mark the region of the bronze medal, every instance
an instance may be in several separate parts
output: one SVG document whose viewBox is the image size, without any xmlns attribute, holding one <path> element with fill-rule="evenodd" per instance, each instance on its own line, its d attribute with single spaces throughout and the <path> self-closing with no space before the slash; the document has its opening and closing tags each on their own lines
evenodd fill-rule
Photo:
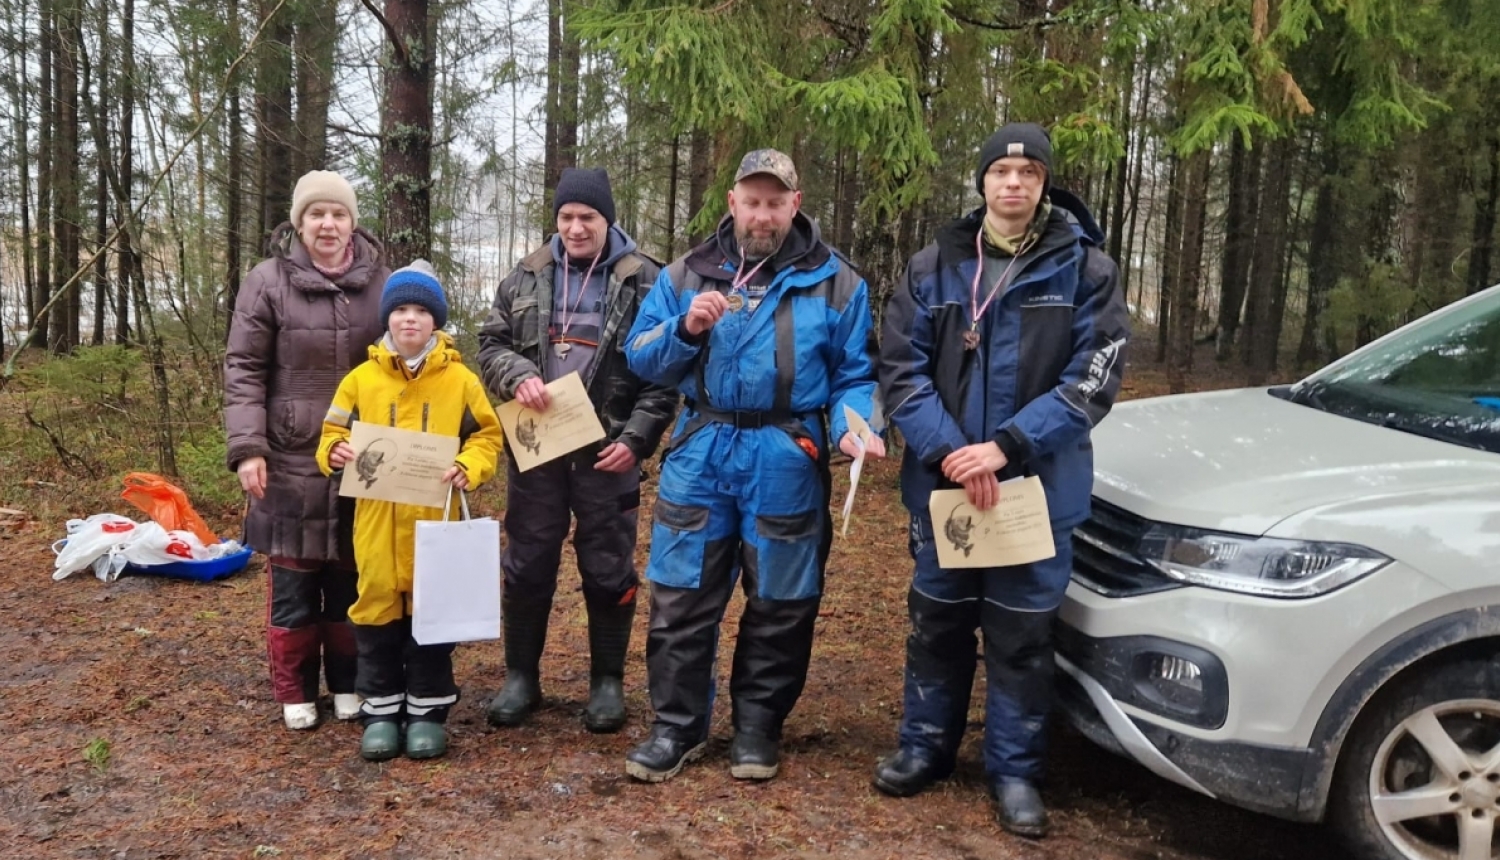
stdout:
<svg viewBox="0 0 1500 860">
<path fill-rule="evenodd" d="M 963 332 L 963 339 L 964 349 L 970 351 L 974 350 L 978 347 L 980 340 L 978 332 L 972 329 Z"/>
<path fill-rule="evenodd" d="M 745 298 L 736 292 L 726 296 L 729 312 L 737 312 L 743 309 L 745 305 Z"/>
</svg>

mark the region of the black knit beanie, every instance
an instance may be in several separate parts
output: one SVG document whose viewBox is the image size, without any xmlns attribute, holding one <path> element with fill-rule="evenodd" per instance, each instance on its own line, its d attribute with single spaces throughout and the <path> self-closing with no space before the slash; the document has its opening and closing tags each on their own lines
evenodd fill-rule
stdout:
<svg viewBox="0 0 1500 860">
<path fill-rule="evenodd" d="M 558 182 L 554 197 L 553 217 L 555 221 L 562 206 L 568 203 L 580 203 L 591 207 L 600 213 L 609 225 L 613 225 L 617 217 L 608 175 L 606 169 L 565 168 Z"/>
<path fill-rule="evenodd" d="M 976 188 L 982 197 L 984 193 L 983 179 L 990 165 L 995 161 L 1005 157 L 1020 156 L 1039 162 L 1047 172 L 1044 178 L 1044 194 L 1052 173 L 1052 149 L 1047 131 L 1035 123 L 1009 123 L 998 130 L 987 139 L 981 148 L 976 178 Z"/>
</svg>

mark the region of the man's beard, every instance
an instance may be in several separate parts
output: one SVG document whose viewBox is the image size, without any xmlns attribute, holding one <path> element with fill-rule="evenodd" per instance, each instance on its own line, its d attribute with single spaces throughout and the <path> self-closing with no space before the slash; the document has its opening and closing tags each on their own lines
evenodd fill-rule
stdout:
<svg viewBox="0 0 1500 860">
<path fill-rule="evenodd" d="M 751 259 L 758 259 L 772 256 L 780 247 L 787 235 L 786 231 L 772 230 L 769 235 L 759 237 L 752 235 L 748 229 L 744 229 L 737 226 L 735 231 L 736 239 L 745 257 Z"/>
</svg>

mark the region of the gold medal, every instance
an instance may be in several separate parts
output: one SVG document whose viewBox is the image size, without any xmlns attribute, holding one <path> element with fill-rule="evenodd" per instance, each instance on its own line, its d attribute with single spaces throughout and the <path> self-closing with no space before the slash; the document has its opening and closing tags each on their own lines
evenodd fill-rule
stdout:
<svg viewBox="0 0 1500 860">
<path fill-rule="evenodd" d="M 741 295 L 737 293 L 732 293 L 726 297 L 729 311 L 733 312 L 737 312 L 743 309 L 745 305 L 745 298 Z"/>
</svg>

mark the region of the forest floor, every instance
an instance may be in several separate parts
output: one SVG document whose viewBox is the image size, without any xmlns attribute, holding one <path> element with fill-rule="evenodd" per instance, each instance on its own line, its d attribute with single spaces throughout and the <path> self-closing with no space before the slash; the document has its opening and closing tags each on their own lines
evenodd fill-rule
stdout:
<svg viewBox="0 0 1500 860">
<path fill-rule="evenodd" d="M 648 718 L 643 651 L 645 612 L 639 617 L 626 679 L 632 720 L 619 735 L 590 735 L 579 724 L 588 672 L 585 618 L 569 551 L 544 664 L 545 706 L 523 729 L 497 730 L 486 725 L 482 708 L 504 678 L 498 642 L 460 645 L 455 668 L 465 695 L 450 719 L 451 752 L 440 761 L 370 764 L 358 758 L 358 726 L 328 721 L 314 732 L 287 732 L 269 692 L 263 645 L 264 573 L 260 558 L 245 572 L 209 585 L 133 575 L 105 585 L 85 572 L 54 584 L 48 548 L 63 524 L 23 515 L 0 521 L 0 596 L 9 608 L 0 631 L 0 708 L 7 726 L 0 754 L 0 857 L 128 859 L 156 858 L 690 858 L 811 857 L 1099 860 L 1345 860 L 1326 832 L 1234 809 L 1189 792 L 1094 747 L 1063 726 L 1055 728 L 1046 789 L 1054 835 L 1033 843 L 1000 832 L 986 798 L 977 745 L 980 708 L 976 705 L 956 778 L 914 799 L 887 799 L 868 785 L 873 764 L 892 747 L 899 711 L 909 565 L 894 462 L 871 469 L 850 535 L 835 542 L 809 682 L 786 730 L 782 775 L 766 783 L 735 782 L 727 772 L 727 710 L 721 701 L 707 758 L 661 786 L 634 784 L 623 775 L 623 754 L 646 734 Z M 1161 393 L 1162 379 L 1149 370 L 1129 375 L 1127 396 Z M 724 624 L 724 654 L 733 650 L 738 601 Z M 1226 387 L 1234 379 L 1201 373 L 1197 387 Z"/>
</svg>

